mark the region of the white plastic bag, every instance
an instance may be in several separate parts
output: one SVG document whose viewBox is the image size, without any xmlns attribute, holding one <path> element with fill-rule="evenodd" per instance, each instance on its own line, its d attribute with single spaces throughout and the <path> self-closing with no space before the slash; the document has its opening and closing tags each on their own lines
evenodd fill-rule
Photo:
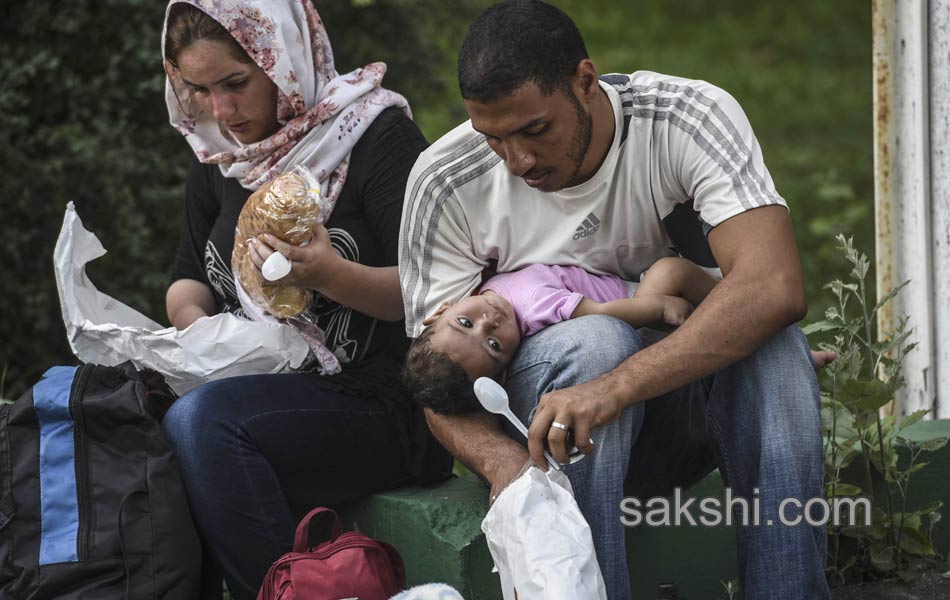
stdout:
<svg viewBox="0 0 950 600">
<path fill-rule="evenodd" d="M 54 251 L 55 276 L 69 342 L 74 354 L 84 362 L 113 366 L 130 359 L 137 368 L 150 368 L 164 375 L 168 383 L 179 395 L 202 383 L 235 375 L 277 373 L 301 368 L 310 356 L 308 343 L 292 326 L 276 323 L 255 323 L 226 313 L 199 319 L 186 329 L 165 328 L 123 303 L 99 291 L 85 274 L 85 264 L 107 253 L 97 237 L 84 228 L 72 202 L 67 205 L 63 226 Z"/>
<path fill-rule="evenodd" d="M 563 472 L 552 469 L 544 472 L 534 466 L 530 466 L 498 496 L 481 525 L 500 578 L 505 600 L 516 600 L 528 600 L 540 598 L 547 600 L 590 600 L 607 598 L 604 580 L 596 558 L 591 532 L 574 498 L 569 480 Z"/>
</svg>

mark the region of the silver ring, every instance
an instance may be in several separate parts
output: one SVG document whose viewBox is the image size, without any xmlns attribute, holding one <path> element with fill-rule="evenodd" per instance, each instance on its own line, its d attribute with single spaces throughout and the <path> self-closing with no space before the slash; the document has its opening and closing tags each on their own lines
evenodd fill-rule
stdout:
<svg viewBox="0 0 950 600">
<path fill-rule="evenodd" d="M 552 422 L 551 427 L 560 429 L 564 431 L 570 431 L 570 427 L 561 423 L 560 423 L 556 421 Z"/>
</svg>

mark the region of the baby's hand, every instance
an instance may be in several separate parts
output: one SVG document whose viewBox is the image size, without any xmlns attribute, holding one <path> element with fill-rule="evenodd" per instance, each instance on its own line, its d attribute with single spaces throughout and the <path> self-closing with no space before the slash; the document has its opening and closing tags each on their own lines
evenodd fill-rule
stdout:
<svg viewBox="0 0 950 600">
<path fill-rule="evenodd" d="M 674 326 L 681 326 L 693 311 L 693 306 L 686 300 L 680 297 L 674 296 L 661 296 L 662 306 L 663 304 L 662 321 L 665 323 Z"/>
</svg>

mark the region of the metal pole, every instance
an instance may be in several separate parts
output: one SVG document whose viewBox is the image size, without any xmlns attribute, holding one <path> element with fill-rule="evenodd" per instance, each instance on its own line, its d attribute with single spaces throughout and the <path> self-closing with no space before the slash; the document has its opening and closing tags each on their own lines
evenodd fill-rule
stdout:
<svg viewBox="0 0 950 600">
<path fill-rule="evenodd" d="M 934 373 L 934 308 L 930 162 L 929 5 L 926 0 L 873 0 L 873 36 L 876 241 L 878 298 L 906 279 L 912 280 L 905 291 L 879 314 L 878 326 L 882 336 L 891 333 L 901 316 L 906 315 L 914 332 L 912 337 L 920 346 L 905 358 L 904 374 L 907 384 L 896 404 L 896 414 L 901 416 L 922 408 L 933 408 L 935 404 Z"/>
<path fill-rule="evenodd" d="M 929 32 L 930 48 L 931 182 L 933 247 L 934 309 L 936 370 L 935 377 L 937 418 L 950 418 L 950 0 L 930 0 L 930 27 Z"/>
</svg>

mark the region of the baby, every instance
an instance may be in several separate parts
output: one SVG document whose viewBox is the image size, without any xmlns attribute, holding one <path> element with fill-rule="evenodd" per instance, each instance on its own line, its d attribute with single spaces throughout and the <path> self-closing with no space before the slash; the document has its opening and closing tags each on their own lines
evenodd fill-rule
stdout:
<svg viewBox="0 0 950 600">
<path fill-rule="evenodd" d="M 545 327 L 567 319 L 596 314 L 615 316 L 638 328 L 646 326 L 680 326 L 717 283 L 716 279 L 687 259 L 672 257 L 659 260 L 644 274 L 634 296 L 630 297 L 625 283 L 617 277 L 591 274 L 578 267 L 533 265 L 518 271 L 499 274 L 486 281 L 478 293 L 455 304 L 445 303 L 423 323 L 429 327 L 411 344 L 404 369 L 404 378 L 415 400 L 439 413 L 456 413 L 474 410 L 480 406 L 473 392 L 473 381 L 482 376 L 499 379 L 514 356 L 522 339 L 536 333 Z"/>
</svg>

